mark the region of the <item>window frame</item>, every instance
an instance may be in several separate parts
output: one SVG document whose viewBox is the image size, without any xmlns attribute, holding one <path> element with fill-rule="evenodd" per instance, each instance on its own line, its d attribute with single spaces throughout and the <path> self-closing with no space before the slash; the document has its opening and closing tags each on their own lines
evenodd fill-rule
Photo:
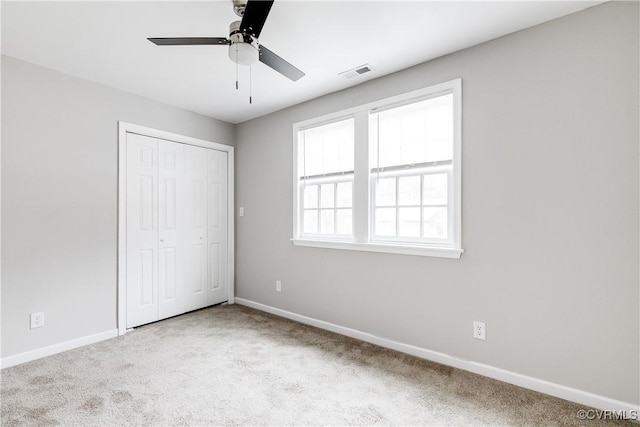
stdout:
<svg viewBox="0 0 640 427">
<path fill-rule="evenodd" d="M 443 174 L 447 175 L 447 199 L 449 200 L 454 197 L 454 192 L 453 168 L 447 166 L 438 166 L 399 170 L 391 172 L 387 172 L 381 171 L 379 177 L 382 179 L 392 178 L 396 179 L 395 204 L 386 206 L 376 205 L 375 199 L 377 173 L 371 172 L 370 178 L 370 208 L 369 206 L 370 228 L 369 234 L 371 243 L 397 243 L 418 244 L 437 247 L 448 247 L 454 245 L 455 209 L 449 209 L 449 204 L 446 205 L 447 209 L 447 238 L 429 238 L 421 237 L 417 238 L 396 236 L 388 236 L 376 235 L 375 231 L 376 213 L 376 208 L 395 208 L 396 212 L 396 228 L 399 224 L 398 214 L 400 208 L 417 208 L 422 209 L 430 207 L 439 207 L 441 206 L 425 205 L 423 201 L 423 189 L 424 177 L 428 175 Z M 402 205 L 398 203 L 399 194 L 398 187 L 398 177 L 420 177 L 420 205 Z"/>
<path fill-rule="evenodd" d="M 350 207 L 341 207 L 337 206 L 337 184 L 347 182 L 352 183 L 352 195 L 353 193 L 353 172 L 346 174 L 338 174 L 328 177 L 318 177 L 306 179 L 304 183 L 298 180 L 298 200 L 304 201 L 304 192 L 307 185 L 314 185 L 318 186 L 318 206 L 315 208 L 306 208 L 300 205 L 298 222 L 301 225 L 299 233 L 301 238 L 306 239 L 336 240 L 337 241 L 353 241 L 353 228 L 354 224 L 353 213 L 353 199 Z M 334 231 L 336 227 L 336 219 L 337 211 L 343 209 L 349 209 L 352 213 L 352 234 L 350 235 L 336 233 L 332 234 L 314 233 L 304 233 L 304 212 L 308 210 L 314 210 L 320 213 L 324 210 L 330 210 L 334 212 Z M 334 206 L 330 208 L 323 208 L 320 204 L 320 200 L 321 186 L 325 184 L 334 184 Z M 320 214 L 318 217 L 318 231 L 320 228 Z"/>
<path fill-rule="evenodd" d="M 354 185 L 355 175 L 354 171 L 348 171 L 345 173 L 332 173 L 325 175 L 312 176 L 312 177 L 301 175 L 298 170 L 300 166 L 298 155 L 300 143 L 298 138 L 300 133 L 311 128 L 321 127 L 348 120 L 353 120 L 355 129 L 355 115 L 348 113 L 346 114 L 334 114 L 319 118 L 319 120 L 310 122 L 308 125 L 294 126 L 294 216 L 294 236 L 311 241 L 315 240 L 347 242 L 354 241 L 354 233 L 355 219 L 353 215 L 354 211 Z M 328 234 L 324 234 L 320 233 L 320 215 L 318 218 L 318 233 L 304 233 L 304 206 L 300 206 L 304 201 L 304 189 L 308 181 L 312 181 L 310 185 L 344 182 L 348 181 L 352 183 L 352 202 L 351 206 L 352 216 L 352 235 Z M 333 209 L 335 213 L 339 208 L 334 205 Z M 317 209 L 319 213 L 322 209 L 319 204 Z M 354 157 L 355 155 L 355 136 L 354 134 Z M 346 175 L 351 175 L 351 178 L 345 178 Z M 335 228 L 335 215 L 334 217 L 334 230 Z M 304 177 L 304 181 L 300 179 Z"/>
<path fill-rule="evenodd" d="M 459 259 L 462 253 L 462 156 L 462 79 L 458 78 L 421 89 L 379 100 L 293 124 L 293 236 L 292 241 L 295 245 L 313 247 L 439 257 Z M 372 144 L 369 137 L 372 114 L 384 110 L 449 94 L 453 94 L 453 157 L 448 175 L 448 192 L 450 212 L 448 216 L 449 238 L 444 242 L 397 238 L 377 239 L 374 233 L 375 209 L 373 192 L 375 187 L 372 181 L 378 173 L 373 172 L 369 154 Z M 301 199 L 299 167 L 299 133 L 307 129 L 323 125 L 351 117 L 354 117 L 354 159 L 352 217 L 353 238 L 333 235 L 302 235 L 302 215 L 304 208 L 300 206 Z M 420 176 L 430 172 L 423 171 Z M 386 172 L 380 171 L 381 176 Z"/>
</svg>

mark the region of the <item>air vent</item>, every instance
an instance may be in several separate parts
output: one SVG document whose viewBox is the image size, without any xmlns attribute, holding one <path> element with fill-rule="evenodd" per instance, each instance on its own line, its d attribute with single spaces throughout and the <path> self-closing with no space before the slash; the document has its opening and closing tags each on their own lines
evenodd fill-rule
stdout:
<svg viewBox="0 0 640 427">
<path fill-rule="evenodd" d="M 364 64 L 353 69 L 349 70 L 339 73 L 339 75 L 345 78 L 350 79 L 367 73 L 373 70 L 373 66 L 372 68 L 370 64 Z"/>
</svg>

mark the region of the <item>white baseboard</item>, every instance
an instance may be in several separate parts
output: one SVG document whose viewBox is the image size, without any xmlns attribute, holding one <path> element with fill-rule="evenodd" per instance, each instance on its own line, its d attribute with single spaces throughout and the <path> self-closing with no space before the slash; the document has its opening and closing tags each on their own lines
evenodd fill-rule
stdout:
<svg viewBox="0 0 640 427">
<path fill-rule="evenodd" d="M 418 357 L 424 359 L 467 371 L 556 397 L 601 410 L 624 411 L 628 414 L 640 414 L 640 406 L 554 383 L 498 368 L 489 365 L 461 359 L 442 353 L 376 336 L 368 333 L 334 324 L 266 305 L 242 298 L 236 297 L 235 303 L 249 307 L 340 334 Z"/>
<path fill-rule="evenodd" d="M 118 329 L 115 329 L 75 339 L 52 345 L 21 353 L 11 356 L 5 357 L 0 360 L 0 365 L 2 369 L 17 365 L 52 355 L 80 347 L 116 337 L 118 336 Z"/>
</svg>

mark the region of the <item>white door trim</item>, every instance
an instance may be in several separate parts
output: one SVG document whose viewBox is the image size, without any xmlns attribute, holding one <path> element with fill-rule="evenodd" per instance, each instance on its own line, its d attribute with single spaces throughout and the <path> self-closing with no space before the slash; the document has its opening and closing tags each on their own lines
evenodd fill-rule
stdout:
<svg viewBox="0 0 640 427">
<path fill-rule="evenodd" d="M 190 137 L 165 131 L 124 122 L 118 120 L 118 243 L 117 304 L 118 336 L 127 333 L 126 323 L 126 313 L 127 309 L 126 300 L 126 163 L 126 136 L 128 132 L 155 138 L 227 152 L 228 158 L 228 229 L 228 303 L 233 304 L 235 299 L 234 288 L 234 175 L 234 147 L 223 144 Z"/>
</svg>

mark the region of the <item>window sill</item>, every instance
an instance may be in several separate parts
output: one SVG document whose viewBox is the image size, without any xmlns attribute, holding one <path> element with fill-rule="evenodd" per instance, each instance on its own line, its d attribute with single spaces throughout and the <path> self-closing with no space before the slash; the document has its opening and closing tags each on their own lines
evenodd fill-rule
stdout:
<svg viewBox="0 0 640 427">
<path fill-rule="evenodd" d="M 444 258 L 457 259 L 461 257 L 463 249 L 446 248 L 434 246 L 429 246 L 402 244 L 363 243 L 321 240 L 299 239 L 291 239 L 294 245 L 299 246 L 323 248 L 349 250 L 373 252 L 400 254 L 419 256 L 440 257 Z"/>
</svg>

